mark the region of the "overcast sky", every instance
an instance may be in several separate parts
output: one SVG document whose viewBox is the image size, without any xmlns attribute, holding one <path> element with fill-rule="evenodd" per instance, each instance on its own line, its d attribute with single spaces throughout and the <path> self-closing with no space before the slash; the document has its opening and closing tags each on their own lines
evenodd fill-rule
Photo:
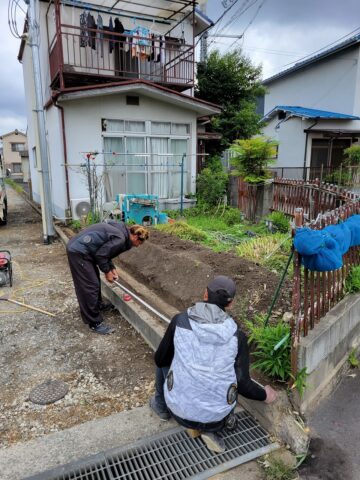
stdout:
<svg viewBox="0 0 360 480">
<path fill-rule="evenodd" d="M 354 34 L 360 33 L 360 0 L 238 0 L 236 4 L 213 30 L 213 33 L 244 35 L 235 45 L 241 47 L 244 53 L 250 57 L 254 64 L 262 64 L 264 78 L 284 69 L 289 64 L 335 41 L 359 28 Z M 7 22 L 7 8 L 8 0 L 0 0 L 0 63 L 2 67 L 0 75 L 0 135 L 15 129 L 26 130 L 22 68 L 17 59 L 20 41 L 12 37 Z M 207 14 L 214 22 L 225 11 L 221 0 L 208 0 Z M 225 52 L 235 40 L 211 36 L 209 39 L 210 49 L 217 48 Z M 222 29 L 235 13 L 237 19 L 223 31 Z M 223 0 L 229 6 L 233 0 Z M 25 5 L 23 0 L 19 3 Z"/>
</svg>

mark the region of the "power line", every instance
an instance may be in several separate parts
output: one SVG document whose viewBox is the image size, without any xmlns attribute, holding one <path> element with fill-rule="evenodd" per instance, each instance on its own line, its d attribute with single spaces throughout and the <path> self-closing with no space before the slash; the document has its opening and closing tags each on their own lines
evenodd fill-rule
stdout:
<svg viewBox="0 0 360 480">
<path fill-rule="evenodd" d="M 248 24 L 243 31 L 241 37 L 242 38 L 244 39 L 245 34 L 248 29 L 253 23 L 258 15 L 266 0 L 262 0 L 262 2 L 258 7 L 255 13 L 251 19 Z M 226 50 L 227 51 L 231 49 L 234 46 L 238 40 L 237 38 Z"/>
</svg>

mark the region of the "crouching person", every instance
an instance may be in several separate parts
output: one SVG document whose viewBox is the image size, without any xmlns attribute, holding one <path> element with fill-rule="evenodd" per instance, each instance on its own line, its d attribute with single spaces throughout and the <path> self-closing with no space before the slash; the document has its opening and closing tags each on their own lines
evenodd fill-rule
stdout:
<svg viewBox="0 0 360 480">
<path fill-rule="evenodd" d="M 225 452 L 225 444 L 219 432 L 226 428 L 234 428 L 236 422 L 233 413 L 236 403 L 238 393 L 247 398 L 269 403 L 275 400 L 276 392 L 269 386 L 263 387 L 251 379 L 249 373 L 249 351 L 246 337 L 226 311 L 231 306 L 236 290 L 233 280 L 224 276 L 217 276 L 208 285 L 205 291 L 203 300 L 173 318 L 155 354 L 156 376 L 155 396 L 150 399 L 150 406 L 162 420 L 168 420 L 171 416 L 193 436 L 200 436 L 210 450 L 217 452 Z"/>
</svg>

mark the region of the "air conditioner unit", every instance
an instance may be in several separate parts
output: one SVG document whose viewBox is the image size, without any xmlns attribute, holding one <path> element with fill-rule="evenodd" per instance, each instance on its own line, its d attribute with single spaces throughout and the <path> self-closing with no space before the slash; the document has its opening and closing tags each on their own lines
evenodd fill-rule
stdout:
<svg viewBox="0 0 360 480">
<path fill-rule="evenodd" d="M 78 199 L 71 199 L 71 206 L 72 216 L 73 220 L 79 220 L 87 215 L 90 211 L 90 202 L 89 198 L 82 198 Z"/>
</svg>

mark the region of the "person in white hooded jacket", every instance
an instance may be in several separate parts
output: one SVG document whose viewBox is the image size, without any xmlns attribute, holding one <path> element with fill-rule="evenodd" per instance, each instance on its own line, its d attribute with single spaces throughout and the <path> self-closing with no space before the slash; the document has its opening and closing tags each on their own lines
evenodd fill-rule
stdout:
<svg viewBox="0 0 360 480">
<path fill-rule="evenodd" d="M 208 285 L 205 291 L 203 302 L 199 302 L 173 318 L 155 354 L 156 372 L 155 394 L 150 400 L 150 407 L 163 420 L 168 420 L 172 416 L 178 423 L 191 430 L 193 435 L 200 435 L 209 449 L 218 452 L 223 452 L 226 448 L 224 441 L 219 432 L 225 428 L 233 428 L 235 419 L 233 415 L 238 393 L 248 398 L 269 403 L 275 400 L 276 392 L 269 386 L 263 387 L 251 379 L 249 373 L 249 350 L 246 336 L 226 311 L 231 305 L 236 292 L 236 287 L 233 280 L 225 276 L 216 276 Z"/>
</svg>

